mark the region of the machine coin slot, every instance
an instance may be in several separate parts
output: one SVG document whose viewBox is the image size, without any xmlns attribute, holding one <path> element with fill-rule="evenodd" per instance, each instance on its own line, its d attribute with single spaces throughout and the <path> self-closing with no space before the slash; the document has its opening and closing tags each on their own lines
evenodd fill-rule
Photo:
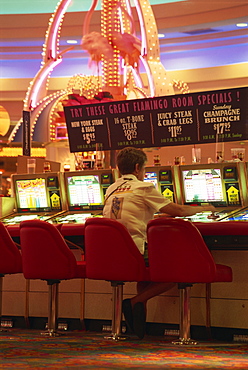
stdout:
<svg viewBox="0 0 248 370">
<path fill-rule="evenodd" d="M 112 174 L 110 173 L 108 174 L 101 174 L 101 184 L 105 185 L 109 185 L 113 182 L 112 178 Z"/>
<path fill-rule="evenodd" d="M 113 181 L 112 173 L 102 173 L 101 176 L 101 183 L 103 194 L 104 197 L 106 192 L 109 186 Z"/>
<path fill-rule="evenodd" d="M 172 175 L 170 170 L 162 170 L 160 171 L 159 172 L 159 180 L 161 183 L 172 184 Z"/>
<path fill-rule="evenodd" d="M 48 177 L 47 180 L 47 187 L 50 188 L 54 188 L 58 189 L 59 188 L 59 184 L 58 177 L 56 176 L 52 176 L 54 177 Z"/>
<path fill-rule="evenodd" d="M 223 172 L 224 172 L 223 177 L 225 182 L 236 181 L 238 181 L 237 171 L 236 167 L 224 167 Z"/>
</svg>

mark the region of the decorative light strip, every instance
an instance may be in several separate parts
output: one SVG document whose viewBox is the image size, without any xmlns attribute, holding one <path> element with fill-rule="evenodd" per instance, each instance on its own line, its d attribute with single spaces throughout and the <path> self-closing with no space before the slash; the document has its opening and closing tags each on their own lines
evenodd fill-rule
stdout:
<svg viewBox="0 0 248 370">
<path fill-rule="evenodd" d="M 144 67 L 146 71 L 149 83 L 150 91 L 150 97 L 154 97 L 155 93 L 155 87 L 153 77 L 150 69 L 149 66 L 146 61 L 141 55 L 140 57 L 143 62 Z"/>
<path fill-rule="evenodd" d="M 46 84 L 45 88 L 47 93 L 48 87 L 48 81 L 50 74 L 54 67 L 58 65 L 62 61 L 62 57 L 57 55 L 58 50 L 61 25 L 65 13 L 67 8 L 71 1 L 72 0 L 61 0 L 58 4 L 50 20 L 49 26 L 46 35 L 45 43 L 43 46 L 43 54 L 42 52 L 43 59 L 40 70 L 38 72 L 35 77 L 31 82 L 28 88 L 24 102 L 24 106 L 23 110 L 28 110 L 32 111 L 39 103 L 37 102 L 38 98 L 38 94 L 46 78 Z M 12 141 L 18 129 L 22 123 L 22 117 L 18 122 L 14 129 L 11 133 L 9 137 L 8 142 Z M 48 49 L 51 48 L 51 51 Z"/>
<path fill-rule="evenodd" d="M 34 128 L 40 114 L 43 110 L 52 100 L 56 99 L 59 95 L 63 95 L 68 90 L 60 90 L 48 96 L 47 96 L 37 103 L 37 107 L 32 109 L 31 112 L 31 125 L 32 123 L 31 131 L 31 135 L 33 134 Z M 10 143 L 14 138 L 17 131 L 20 127 L 22 123 L 22 117 L 17 123 L 14 128 L 11 134 L 8 139 L 8 143 Z M 39 108 L 39 112 L 37 113 L 34 111 Z M 33 119 L 33 115 L 35 116 Z"/>
<path fill-rule="evenodd" d="M 16 157 L 19 155 L 23 155 L 23 148 L 19 147 L 2 147 L 2 149 L 0 151 L 0 157 Z M 46 157 L 46 148 L 31 148 L 31 156 L 38 157 Z"/>
<path fill-rule="evenodd" d="M 43 111 L 49 104 L 55 100 L 56 100 L 65 93 L 66 90 L 60 90 L 50 95 L 44 99 L 40 102 L 39 103 L 36 109 L 34 110 L 33 115 L 33 120 L 31 128 L 31 132 L 30 134 L 32 139 L 35 127 L 35 126 L 40 116 Z M 37 111 L 38 108 L 38 113 Z"/>
<path fill-rule="evenodd" d="M 49 125 L 50 139 L 51 141 L 55 141 L 56 137 L 55 136 L 56 131 L 55 129 L 55 125 L 53 123 L 53 116 L 56 111 L 56 107 L 60 100 L 63 100 L 67 98 L 68 96 L 68 94 L 72 93 L 72 90 L 68 90 L 65 95 L 61 95 L 55 100 L 53 105 L 50 111 L 49 118 Z"/>
<path fill-rule="evenodd" d="M 39 72 L 34 80 L 33 84 L 35 85 L 34 89 L 31 94 L 30 97 L 30 104 L 29 108 L 35 108 L 33 107 L 37 106 L 37 99 L 39 91 L 45 79 L 46 78 L 47 78 L 54 68 L 56 66 L 62 62 L 62 58 L 60 58 L 55 61 L 51 60 L 49 64 L 50 65 L 46 65 L 46 68 L 43 69 L 39 71 Z"/>
<path fill-rule="evenodd" d="M 59 41 L 61 25 L 66 10 L 71 1 L 72 0 L 61 0 L 58 4 L 49 22 L 49 26 L 46 32 L 45 41 L 42 54 L 43 58 L 40 69 L 33 80 L 32 80 L 28 89 L 24 103 L 24 109 L 28 110 L 37 105 L 37 103 L 34 96 L 37 100 L 38 92 L 46 78 L 46 92 L 48 88 L 48 83 L 49 73 L 58 64 L 57 60 L 60 60 L 59 63 L 62 61 L 61 56 L 58 55 L 59 47 Z M 46 72 L 46 68 L 50 69 L 49 72 Z M 42 75 L 42 80 L 40 80 L 40 75 Z M 37 91 L 33 93 L 33 90 L 37 90 Z M 35 86 L 38 82 L 38 87 Z M 51 69 L 51 64 L 53 65 Z"/>
<path fill-rule="evenodd" d="M 60 35 L 60 31 L 61 27 L 60 26 L 63 20 L 63 18 L 69 4 L 70 4 L 71 0 L 61 0 L 57 5 L 53 14 L 49 22 L 49 27 L 46 34 L 46 41 L 44 47 L 49 50 L 47 51 L 51 54 L 50 55 L 46 55 L 46 58 L 51 58 L 56 59 L 58 50 L 58 40 Z"/>
<path fill-rule="evenodd" d="M 141 49 L 143 56 L 146 55 L 147 55 L 148 46 L 147 45 L 147 38 L 145 25 L 142 11 L 140 1 L 138 0 L 134 0 L 134 2 L 136 5 L 137 12 L 139 20 L 140 26 L 141 35 L 142 45 Z"/>
<path fill-rule="evenodd" d="M 176 80 L 174 78 L 172 81 L 173 87 L 179 88 L 178 89 L 182 94 L 186 94 L 191 92 L 190 91 L 188 84 L 185 82 L 180 80 Z"/>
<path fill-rule="evenodd" d="M 141 89 L 143 88 L 143 85 L 141 77 L 138 73 L 133 67 L 132 69 L 133 75 L 135 83 L 136 86 Z"/>
<path fill-rule="evenodd" d="M 111 44 L 111 40 L 112 38 L 113 32 L 120 32 L 120 20 L 117 15 L 118 12 L 116 12 L 119 4 L 118 0 L 102 0 L 101 24 L 101 31 L 103 36 L 107 38 L 109 43 Z M 119 51 L 115 45 L 113 48 L 113 58 L 110 60 L 103 59 L 103 85 L 111 87 L 116 87 L 120 86 L 120 80 L 119 67 L 120 55 Z"/>
</svg>

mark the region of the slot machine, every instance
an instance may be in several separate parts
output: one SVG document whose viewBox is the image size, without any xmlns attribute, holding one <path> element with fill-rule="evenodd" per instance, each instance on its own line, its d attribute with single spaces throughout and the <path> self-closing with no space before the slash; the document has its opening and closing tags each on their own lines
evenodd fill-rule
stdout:
<svg viewBox="0 0 248 370">
<path fill-rule="evenodd" d="M 5 226 L 19 225 L 21 221 L 35 219 L 47 220 L 56 214 L 60 214 L 66 209 L 66 205 L 63 188 L 63 180 L 60 173 L 46 172 L 48 173 L 32 174 L 18 174 L 12 175 L 12 186 L 15 202 L 15 207 L 14 212 L 1 219 Z"/>
<path fill-rule="evenodd" d="M 116 170 L 107 169 L 97 170 L 87 170 L 68 172 L 64 172 L 64 182 L 67 206 L 67 211 L 48 220 L 48 222 L 55 224 L 62 224 L 60 231 L 66 240 L 71 249 L 79 249 L 84 250 L 84 226 L 85 220 L 89 217 L 101 217 L 104 204 L 104 197 L 108 186 L 114 182 L 117 175 Z"/>
<path fill-rule="evenodd" d="M 216 207 L 217 211 L 213 216 L 210 212 L 206 212 L 189 217 L 188 217 L 191 221 L 198 222 L 221 221 L 233 214 L 248 204 L 247 189 L 247 185 L 245 175 L 245 168 L 243 162 L 225 162 L 221 163 L 199 164 L 179 166 L 179 173 L 181 186 L 180 199 L 180 203 L 194 206 L 195 205 L 204 205 L 211 204 Z"/>
<path fill-rule="evenodd" d="M 177 185 L 178 176 L 177 171 L 178 173 L 178 166 L 153 166 L 145 168 L 145 173 L 144 182 L 152 182 L 157 190 L 166 198 L 167 198 L 171 201 L 176 202 L 178 201 L 178 197 L 177 190 L 180 187 L 179 182 Z"/>
<path fill-rule="evenodd" d="M 101 169 L 103 170 L 88 170 L 69 172 L 64 172 L 64 182 L 67 206 L 67 211 L 60 215 L 58 215 L 49 220 L 51 222 L 57 224 L 57 223 L 70 224 L 80 224 L 84 223 L 87 217 L 97 216 L 101 216 L 104 204 L 104 196 L 109 185 L 113 183 L 116 177 L 115 170 Z"/>
<path fill-rule="evenodd" d="M 222 221 L 248 221 L 248 207 L 247 207 L 240 209 L 223 219 Z M 244 166 L 245 166 L 244 170 L 246 179 L 246 189 L 248 189 L 248 162 L 245 162 Z M 246 201 L 245 205 L 248 206 L 247 202 Z"/>
</svg>

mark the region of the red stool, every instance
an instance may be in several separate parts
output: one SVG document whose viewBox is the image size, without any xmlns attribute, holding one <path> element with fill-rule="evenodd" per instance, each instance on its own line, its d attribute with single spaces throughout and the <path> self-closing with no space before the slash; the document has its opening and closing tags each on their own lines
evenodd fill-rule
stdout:
<svg viewBox="0 0 248 370">
<path fill-rule="evenodd" d="M 85 261 L 76 261 L 75 257 L 57 228 L 53 225 L 45 221 L 37 220 L 27 220 L 20 223 L 20 235 L 22 255 L 23 265 L 23 274 L 26 279 L 39 279 L 47 281 L 47 284 L 49 288 L 48 329 L 45 333 L 50 336 L 57 336 L 58 293 L 58 287 L 61 280 L 65 280 L 79 278 L 81 279 L 86 277 Z"/>
<path fill-rule="evenodd" d="M 2 293 L 3 279 L 4 275 L 9 274 L 14 274 L 22 272 L 22 261 L 21 254 L 18 248 L 13 241 L 9 233 L 1 221 L 0 223 L 0 325 L 1 327 L 2 305 Z"/>
<path fill-rule="evenodd" d="M 117 340 L 124 339 L 121 335 L 122 301 L 123 299 L 123 288 L 124 282 L 128 282 L 149 281 L 149 269 L 146 268 L 143 256 L 142 256 L 126 228 L 120 222 L 106 218 L 88 218 L 85 224 L 85 254 L 87 263 L 86 268 L 87 279 L 106 280 L 111 282 L 112 290 L 112 334 L 107 339 Z"/>
<path fill-rule="evenodd" d="M 151 281 L 160 282 L 173 282 L 177 283 L 180 290 L 180 336 L 179 340 L 174 342 L 176 344 L 197 344 L 190 339 L 190 288 L 195 283 L 232 282 L 232 271 L 230 267 L 222 265 L 216 264 L 201 235 L 197 228 L 189 221 L 181 219 L 167 218 L 159 218 L 153 220 L 148 223 L 147 231 L 148 237 L 148 248 L 149 264 Z"/>
<path fill-rule="evenodd" d="M 247 248 L 248 225 L 247 221 L 243 221 L 239 221 L 215 222 L 194 222 L 194 224 L 200 232 L 209 248 L 215 250 L 213 249 L 222 250 L 238 250 L 239 248 L 242 250 Z M 206 296 L 210 298 L 207 299 L 207 303 L 209 315 L 207 315 L 206 324 L 208 331 L 210 332 L 211 323 L 210 314 L 210 305 L 211 285 L 209 282 L 206 286 Z"/>
</svg>

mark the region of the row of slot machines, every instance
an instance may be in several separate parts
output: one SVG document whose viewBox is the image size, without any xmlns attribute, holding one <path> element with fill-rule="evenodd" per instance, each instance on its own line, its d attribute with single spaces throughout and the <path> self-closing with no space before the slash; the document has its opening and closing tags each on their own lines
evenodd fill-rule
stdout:
<svg viewBox="0 0 248 370">
<path fill-rule="evenodd" d="M 108 187 L 116 178 L 116 170 L 92 170 L 88 171 L 79 171 L 59 173 L 54 173 L 50 172 L 35 174 L 20 174 L 12 175 L 12 187 L 15 200 L 15 211 L 0 220 L 7 226 L 20 224 L 21 221 L 35 219 L 45 220 L 54 223 L 81 223 L 85 221 L 86 217 L 101 215 L 104 203 L 104 196 Z"/>
<path fill-rule="evenodd" d="M 146 167 L 145 181 L 153 182 L 155 186 L 164 196 L 177 203 L 194 206 L 211 204 L 216 207 L 216 213 L 206 212 L 189 217 L 190 221 L 197 222 L 224 221 L 233 220 L 248 220 L 248 190 L 248 179 L 247 175 L 248 171 L 248 164 L 243 162 L 229 162 L 231 163 L 198 164 L 178 166 Z"/>
<path fill-rule="evenodd" d="M 60 173 L 18 174 L 12 176 L 12 185 L 15 202 L 15 211 L 0 220 L 7 226 L 20 224 L 21 221 L 36 218 L 54 223 L 72 224 L 83 223 L 87 217 L 96 216 L 101 216 L 104 204 L 104 196 L 109 185 L 117 179 L 119 173 L 113 169 L 105 169 L 103 170 L 88 170 Z M 190 218 L 193 222 L 198 221 L 208 221 L 248 220 L 248 175 L 247 163 L 241 162 L 232 162 L 230 163 L 200 164 L 177 166 L 158 166 L 146 167 L 145 181 L 152 182 L 157 189 L 167 198 L 179 204 L 198 205 L 213 204 L 216 208 L 216 212 L 213 216 L 210 212 L 195 215 Z"/>
</svg>

